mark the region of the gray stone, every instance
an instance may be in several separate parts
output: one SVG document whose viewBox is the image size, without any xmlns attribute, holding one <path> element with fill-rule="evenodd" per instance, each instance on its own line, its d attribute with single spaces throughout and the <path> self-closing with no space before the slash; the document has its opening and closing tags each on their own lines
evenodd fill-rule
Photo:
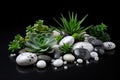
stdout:
<svg viewBox="0 0 120 80">
<path fill-rule="evenodd" d="M 55 50 L 54 56 L 52 56 L 56 59 L 60 58 L 61 56 L 61 52 L 59 50 Z"/>
<path fill-rule="evenodd" d="M 78 58 L 82 58 L 80 59 L 86 60 L 90 59 L 91 55 L 90 57 L 90 52 L 86 49 L 82 48 L 78 48 L 74 50 L 74 55 Z"/>
<path fill-rule="evenodd" d="M 49 62 L 53 59 L 49 56 L 47 55 L 39 55 L 38 58 L 38 60 L 44 60 L 48 62 Z"/>
<path fill-rule="evenodd" d="M 102 56 L 105 52 L 103 48 L 104 47 L 95 47 L 94 51 L 98 53 L 98 54 L 102 54 Z"/>
<path fill-rule="evenodd" d="M 101 40 L 93 39 L 94 40 L 89 40 L 90 43 L 94 46 L 103 46 L 103 42 Z"/>
</svg>

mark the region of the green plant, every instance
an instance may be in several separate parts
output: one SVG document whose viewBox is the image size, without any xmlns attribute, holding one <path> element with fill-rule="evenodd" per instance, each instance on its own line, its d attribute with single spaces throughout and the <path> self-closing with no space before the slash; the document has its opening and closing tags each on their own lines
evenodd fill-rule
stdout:
<svg viewBox="0 0 120 80">
<path fill-rule="evenodd" d="M 72 45 L 68 44 L 65 44 L 59 47 L 60 51 L 64 54 L 73 52 L 72 51 Z"/>
<path fill-rule="evenodd" d="M 59 35 L 57 36 L 55 36 L 55 38 L 59 44 L 60 40 L 64 37 L 60 35 Z"/>
<path fill-rule="evenodd" d="M 23 48 L 24 48 L 24 38 L 19 34 L 17 34 L 14 38 L 14 40 L 10 42 L 11 43 L 7 46 L 9 46 L 8 50 L 12 52 L 15 52 Z"/>
<path fill-rule="evenodd" d="M 84 31 L 85 31 L 91 27 L 89 27 L 85 28 L 81 27 L 81 25 L 88 15 L 87 15 L 82 19 L 79 21 L 77 21 L 77 14 L 74 14 L 73 11 L 71 15 L 69 12 L 69 20 L 68 20 L 61 14 L 62 17 L 60 18 L 62 22 L 62 24 L 54 18 L 54 20 L 58 23 L 61 28 L 62 26 L 62 28 L 67 34 L 71 35 L 75 33 L 80 33 Z"/>
<path fill-rule="evenodd" d="M 110 37 L 108 33 L 104 31 L 108 30 L 107 29 L 107 26 L 105 24 L 101 23 L 100 25 L 96 25 L 96 26 L 91 25 L 91 29 L 89 30 L 89 34 L 103 41 L 109 41 L 110 39 Z"/>
<path fill-rule="evenodd" d="M 73 36 L 76 41 L 83 41 L 84 39 L 84 38 L 83 34 L 74 33 L 72 36 Z"/>
<path fill-rule="evenodd" d="M 45 33 L 39 34 L 35 33 L 31 33 L 28 41 L 27 40 L 25 44 L 27 48 L 26 49 L 27 51 L 32 52 L 45 52 L 49 50 L 55 43 L 56 45 L 56 40 L 55 39 L 51 34 Z"/>
</svg>

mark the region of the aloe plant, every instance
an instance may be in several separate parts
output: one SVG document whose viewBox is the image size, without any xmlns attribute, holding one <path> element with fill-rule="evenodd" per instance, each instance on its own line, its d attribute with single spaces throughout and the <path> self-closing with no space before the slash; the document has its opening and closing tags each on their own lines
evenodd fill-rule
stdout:
<svg viewBox="0 0 120 80">
<path fill-rule="evenodd" d="M 56 40 L 55 39 L 52 35 L 47 33 L 45 34 L 46 33 L 39 34 L 35 33 L 31 33 L 28 41 L 27 40 L 25 44 L 27 48 L 26 49 L 27 51 L 32 52 L 45 52 L 49 50 L 50 48 L 51 50 L 51 48 L 55 43 L 56 45 Z"/>
<path fill-rule="evenodd" d="M 54 20 L 58 23 L 61 28 L 62 26 L 62 28 L 67 34 L 72 35 L 75 33 L 80 33 L 84 31 L 85 31 L 91 27 L 89 27 L 85 28 L 81 27 L 81 25 L 88 15 L 85 16 L 80 20 L 78 22 L 77 18 L 77 14 L 74 14 L 73 11 L 71 15 L 69 12 L 69 20 L 67 20 L 61 13 L 61 18 L 60 18 L 62 22 L 62 24 L 57 20 L 54 18 Z"/>
</svg>

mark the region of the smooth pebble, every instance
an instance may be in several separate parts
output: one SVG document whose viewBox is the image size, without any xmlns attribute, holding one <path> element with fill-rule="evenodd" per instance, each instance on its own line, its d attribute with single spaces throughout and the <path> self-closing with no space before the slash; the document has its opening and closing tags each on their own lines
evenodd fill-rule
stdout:
<svg viewBox="0 0 120 80">
<path fill-rule="evenodd" d="M 22 53 L 18 55 L 16 59 L 16 63 L 21 66 L 26 66 L 34 64 L 37 60 L 37 55 L 32 53 L 26 52 L 24 53 Z"/>
<path fill-rule="evenodd" d="M 36 66 L 39 68 L 45 68 L 47 64 L 46 63 L 44 60 L 41 60 L 37 62 Z"/>
<path fill-rule="evenodd" d="M 98 57 L 98 53 L 96 52 L 91 52 L 90 55 L 92 58 L 97 57 Z"/>
<path fill-rule="evenodd" d="M 94 47 L 92 46 L 93 45 L 87 42 L 78 42 L 73 45 L 73 50 L 77 49 L 78 48 L 82 48 L 86 49 L 90 52 L 93 51 Z"/>
<path fill-rule="evenodd" d="M 72 54 L 65 54 L 63 57 L 64 60 L 68 62 L 72 62 L 76 59 L 75 58 Z"/>
<path fill-rule="evenodd" d="M 115 43 L 111 42 L 104 42 L 103 45 L 104 45 L 104 49 L 107 50 L 111 50 L 115 48 L 116 47 Z"/>
<path fill-rule="evenodd" d="M 63 60 L 61 59 L 56 59 L 52 64 L 57 67 L 59 67 L 63 65 Z"/>
<path fill-rule="evenodd" d="M 81 59 L 77 59 L 78 64 L 79 63 L 83 63 L 83 60 Z"/>
<path fill-rule="evenodd" d="M 60 41 L 59 45 L 62 46 L 65 44 L 71 44 L 72 45 L 73 44 L 75 40 L 73 39 L 75 38 L 71 36 L 67 36 L 65 37 Z"/>
</svg>

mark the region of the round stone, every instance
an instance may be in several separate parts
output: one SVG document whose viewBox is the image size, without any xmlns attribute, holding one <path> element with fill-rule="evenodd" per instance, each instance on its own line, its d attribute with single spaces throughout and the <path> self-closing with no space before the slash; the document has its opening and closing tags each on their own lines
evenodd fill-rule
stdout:
<svg viewBox="0 0 120 80">
<path fill-rule="evenodd" d="M 68 66 L 64 66 L 64 69 L 68 69 Z"/>
<path fill-rule="evenodd" d="M 53 59 L 49 56 L 47 55 L 39 55 L 38 58 L 38 60 L 44 60 L 48 62 L 49 62 Z"/>
<path fill-rule="evenodd" d="M 74 55 L 78 58 L 80 58 L 86 60 L 90 59 L 90 52 L 86 49 L 82 48 L 78 48 L 74 50 Z"/>
<path fill-rule="evenodd" d="M 59 67 L 63 65 L 63 60 L 61 59 L 56 59 L 52 64 L 57 67 Z"/>
<path fill-rule="evenodd" d="M 76 59 L 75 58 L 72 54 L 65 54 L 63 57 L 64 60 L 68 62 L 72 62 Z"/>
<path fill-rule="evenodd" d="M 78 64 L 79 63 L 83 63 L 83 60 L 79 58 L 80 59 L 77 59 Z"/>
<path fill-rule="evenodd" d="M 94 60 L 97 61 L 99 60 L 99 57 L 95 57 Z"/>
<path fill-rule="evenodd" d="M 37 55 L 32 53 L 26 52 L 24 53 L 22 53 L 18 55 L 16 59 L 16 63 L 21 66 L 26 66 L 34 64 L 37 60 Z"/>
<path fill-rule="evenodd" d="M 98 53 L 96 52 L 91 52 L 90 55 L 92 58 L 98 57 Z"/>
<path fill-rule="evenodd" d="M 46 66 L 46 62 L 43 60 L 41 60 L 37 62 L 36 66 L 39 68 L 45 68 Z"/>
<path fill-rule="evenodd" d="M 115 48 L 116 47 L 115 43 L 111 42 L 104 42 L 103 45 L 104 45 L 104 49 L 107 50 L 111 50 Z"/>
<path fill-rule="evenodd" d="M 71 46 L 74 42 L 74 37 L 70 36 L 68 36 L 64 37 L 60 42 L 59 45 L 62 46 L 65 44 L 71 44 Z"/>
<path fill-rule="evenodd" d="M 87 42 L 78 42 L 73 45 L 73 50 L 77 49 L 78 48 L 82 48 L 86 49 L 90 52 L 93 51 L 94 47 L 92 46 L 93 45 Z"/>
</svg>

